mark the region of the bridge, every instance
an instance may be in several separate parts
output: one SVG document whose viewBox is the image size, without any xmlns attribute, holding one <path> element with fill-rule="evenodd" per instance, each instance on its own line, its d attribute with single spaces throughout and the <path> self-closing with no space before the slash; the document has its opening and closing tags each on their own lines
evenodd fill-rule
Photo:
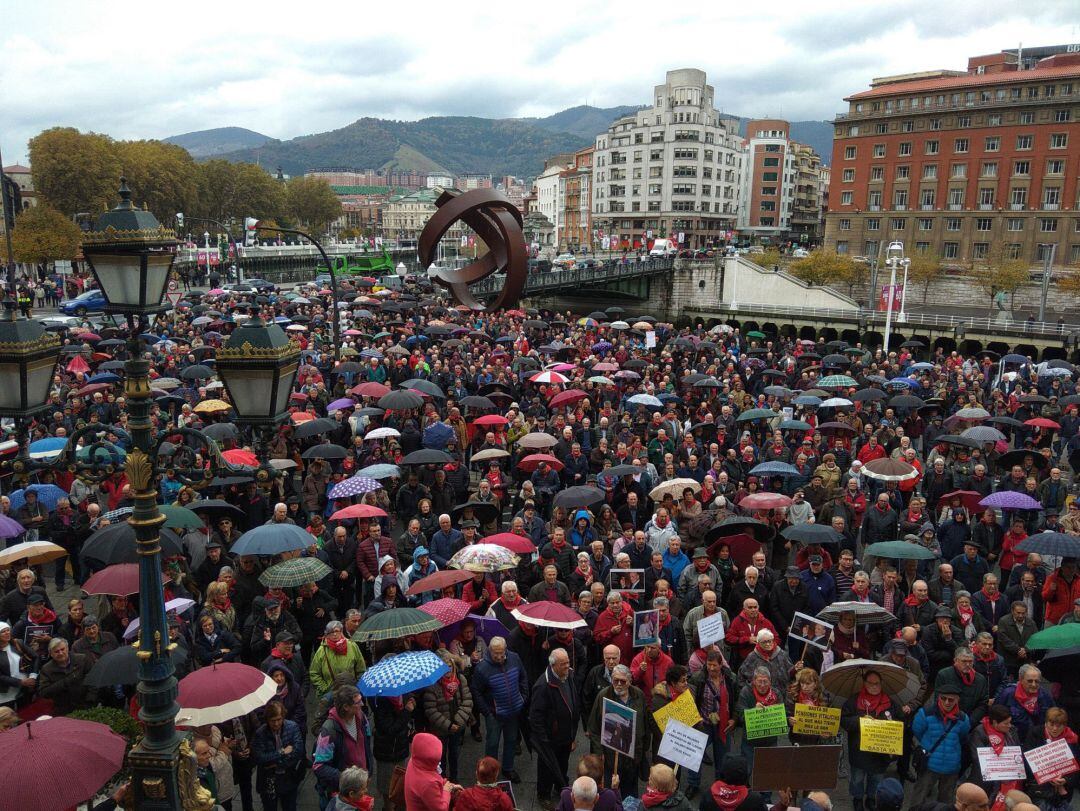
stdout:
<svg viewBox="0 0 1080 811">
<path fill-rule="evenodd" d="M 676 263 L 672 258 L 652 257 L 642 261 L 612 261 L 588 268 L 577 268 L 570 270 L 555 270 L 539 273 L 530 273 L 526 279 L 525 292 L 526 297 L 574 294 L 580 292 L 625 300 L 649 301 L 653 291 L 650 284 L 656 278 L 670 275 Z M 503 284 L 504 275 L 494 274 L 471 286 L 473 293 L 482 298 L 494 297 Z"/>
</svg>

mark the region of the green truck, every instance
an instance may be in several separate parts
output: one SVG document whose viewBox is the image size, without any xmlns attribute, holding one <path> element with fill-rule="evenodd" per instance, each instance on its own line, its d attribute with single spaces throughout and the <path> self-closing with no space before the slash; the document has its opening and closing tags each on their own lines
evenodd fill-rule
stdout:
<svg viewBox="0 0 1080 811">
<path fill-rule="evenodd" d="M 368 253 L 358 256 L 332 258 L 334 274 L 340 279 L 359 276 L 376 277 L 394 273 L 395 265 L 391 256 L 384 249 L 379 252 Z M 329 270 L 321 265 L 316 272 L 324 272 Z"/>
</svg>

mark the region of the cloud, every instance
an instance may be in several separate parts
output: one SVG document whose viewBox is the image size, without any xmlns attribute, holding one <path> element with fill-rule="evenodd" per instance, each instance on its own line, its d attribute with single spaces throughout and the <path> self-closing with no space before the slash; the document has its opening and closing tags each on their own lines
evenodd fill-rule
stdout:
<svg viewBox="0 0 1080 811">
<path fill-rule="evenodd" d="M 765 16 L 751 4 L 711 4 L 682 10 L 629 2 L 616 12 L 602 0 L 550 0 L 541 7 L 524 4 L 449 4 L 436 0 L 384 4 L 267 0 L 257 5 L 191 0 L 182 7 L 156 0 L 134 5 L 87 3 L 76 0 L 7 0 L 0 82 L 5 98 L 5 126 L 0 139 L 8 163 L 25 159 L 27 139 L 49 126 L 67 125 L 124 138 L 157 137 L 227 125 L 243 126 L 282 139 L 341 127 L 363 116 L 412 119 L 434 115 L 543 116 L 587 101 L 596 106 L 646 103 L 668 69 L 691 66 L 704 69 L 715 87 L 717 105 L 732 115 L 782 115 L 791 119 L 828 119 L 844 108 L 843 97 L 866 88 L 874 76 L 943 67 L 964 68 L 967 56 L 1009 47 L 1058 43 L 1073 22 L 1073 0 L 1018 4 L 1004 0 L 910 0 L 905 4 L 841 0 L 819 5 L 783 0 Z"/>
</svg>

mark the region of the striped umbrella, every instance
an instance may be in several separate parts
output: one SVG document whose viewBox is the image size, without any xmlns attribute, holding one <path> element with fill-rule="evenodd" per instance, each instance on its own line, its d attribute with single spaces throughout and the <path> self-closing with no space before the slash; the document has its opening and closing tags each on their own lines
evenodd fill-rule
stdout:
<svg viewBox="0 0 1080 811">
<path fill-rule="evenodd" d="M 423 651 L 410 651 L 386 657 L 364 672 L 357 685 L 361 693 L 366 696 L 400 696 L 435 684 L 450 668 L 437 654 L 428 650 Z"/>
<path fill-rule="evenodd" d="M 353 635 L 352 639 L 357 642 L 372 641 L 400 638 L 425 632 L 438 630 L 444 625 L 441 621 L 416 608 L 403 607 L 386 610 L 373 615 L 364 621 Z"/>
<path fill-rule="evenodd" d="M 268 568 L 259 576 L 259 581 L 269 588 L 294 588 L 309 583 L 315 583 L 327 576 L 333 571 L 327 564 L 315 557 L 300 557 L 283 561 Z"/>
</svg>

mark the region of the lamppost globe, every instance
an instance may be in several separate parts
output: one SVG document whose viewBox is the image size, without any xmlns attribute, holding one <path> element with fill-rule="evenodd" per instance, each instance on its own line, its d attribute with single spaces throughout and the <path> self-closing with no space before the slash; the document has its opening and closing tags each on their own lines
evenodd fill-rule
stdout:
<svg viewBox="0 0 1080 811">
<path fill-rule="evenodd" d="M 33 415 L 46 407 L 51 385 L 60 353 L 60 340 L 53 334 L 48 332 L 36 321 L 14 316 L 14 302 L 8 319 L 0 321 L 0 416 L 11 417 L 25 417 Z"/>
<path fill-rule="evenodd" d="M 265 324 L 260 318 L 255 318 L 237 327 L 223 347 L 216 354 L 216 370 L 227 390 L 239 420 L 252 425 L 268 425 L 276 423 L 287 416 L 290 396 L 297 377 L 301 352 L 299 345 L 291 339 L 278 324 Z"/>
<path fill-rule="evenodd" d="M 407 267 L 403 262 L 399 262 L 395 268 L 396 274 L 400 277 L 404 277 L 407 273 Z"/>
<path fill-rule="evenodd" d="M 175 233 L 161 225 L 152 213 L 135 207 L 125 178 L 121 178 L 119 205 L 98 218 L 94 228 L 83 236 L 83 251 L 94 277 L 106 300 L 105 312 L 142 316 L 164 311 L 163 300 L 177 245 Z"/>
</svg>

